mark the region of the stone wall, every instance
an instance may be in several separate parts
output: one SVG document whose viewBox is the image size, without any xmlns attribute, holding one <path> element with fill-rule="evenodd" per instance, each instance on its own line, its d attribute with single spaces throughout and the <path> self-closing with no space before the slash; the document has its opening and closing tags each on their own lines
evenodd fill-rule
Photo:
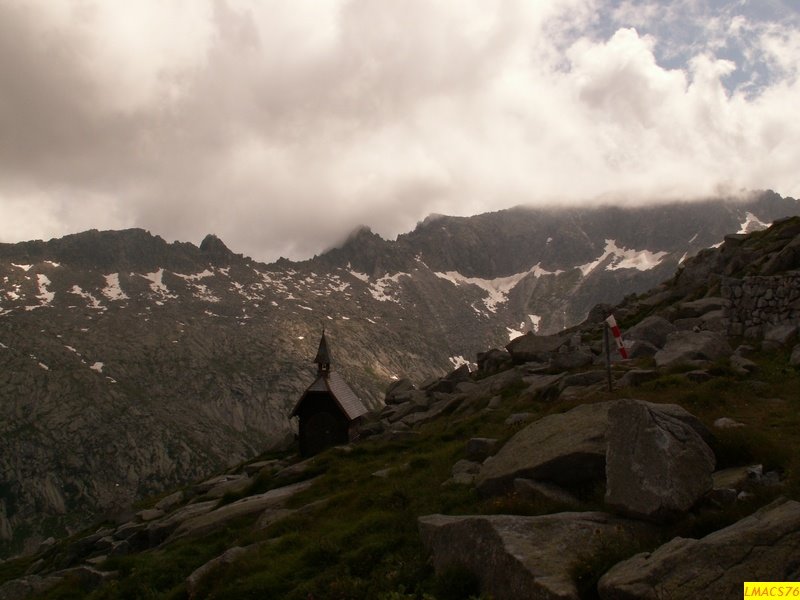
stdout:
<svg viewBox="0 0 800 600">
<path fill-rule="evenodd" d="M 746 337 L 761 337 L 771 326 L 792 324 L 800 325 L 800 271 L 791 271 L 779 276 L 752 276 L 741 279 L 723 279 L 721 291 L 723 297 L 730 301 L 730 306 L 727 310 L 728 334 L 733 335 L 742 335 Z"/>
</svg>

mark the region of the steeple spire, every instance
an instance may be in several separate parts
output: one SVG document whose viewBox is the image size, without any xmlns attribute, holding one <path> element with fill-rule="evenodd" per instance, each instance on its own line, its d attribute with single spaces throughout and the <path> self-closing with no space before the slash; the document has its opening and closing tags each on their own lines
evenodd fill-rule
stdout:
<svg viewBox="0 0 800 600">
<path fill-rule="evenodd" d="M 325 334 L 325 329 L 323 324 L 323 329 L 317 353 L 314 361 L 318 366 L 318 374 L 327 374 L 330 370 L 331 359 Z"/>
</svg>

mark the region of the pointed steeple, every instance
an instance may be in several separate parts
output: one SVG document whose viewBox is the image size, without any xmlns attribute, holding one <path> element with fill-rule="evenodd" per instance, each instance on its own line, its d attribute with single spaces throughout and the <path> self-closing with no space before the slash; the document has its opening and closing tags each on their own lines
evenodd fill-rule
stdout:
<svg viewBox="0 0 800 600">
<path fill-rule="evenodd" d="M 314 362 L 318 365 L 318 373 L 322 374 L 330 372 L 330 367 L 331 359 L 325 334 L 324 325 L 318 349 Z"/>
</svg>

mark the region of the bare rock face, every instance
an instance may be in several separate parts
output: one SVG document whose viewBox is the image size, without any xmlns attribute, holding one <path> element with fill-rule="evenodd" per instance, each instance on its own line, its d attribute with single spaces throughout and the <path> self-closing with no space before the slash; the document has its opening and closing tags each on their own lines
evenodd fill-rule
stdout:
<svg viewBox="0 0 800 600">
<path fill-rule="evenodd" d="M 513 480 L 519 478 L 550 481 L 568 487 L 590 481 L 602 480 L 604 476 L 608 411 L 612 402 L 581 405 L 565 413 L 547 416 L 533 423 L 513 436 L 496 454 L 485 461 L 476 481 L 480 493 L 486 495 L 496 494 L 513 489 Z"/>
<path fill-rule="evenodd" d="M 675 538 L 651 553 L 642 553 L 614 566 L 601 579 L 598 586 L 600 597 L 605 600 L 655 600 L 661 598 L 741 598 L 743 581 L 797 581 L 800 575 L 800 502 L 779 500 L 732 525 L 698 540 L 694 539 Z"/>
<path fill-rule="evenodd" d="M 711 488 L 715 461 L 713 452 L 694 429 L 682 421 L 650 405 L 632 400 L 623 400 L 613 405 L 608 412 L 609 425 L 607 435 L 606 474 L 606 503 L 631 516 L 660 520 L 688 510 Z"/>
<path fill-rule="evenodd" d="M 679 331 L 669 334 L 664 348 L 655 355 L 655 359 L 657 367 L 666 367 L 683 363 L 689 363 L 696 360 L 706 360 L 711 361 L 731 355 L 733 351 L 724 335 L 716 332 L 706 331 L 695 332 L 691 331 Z"/>
<path fill-rule="evenodd" d="M 575 567 L 582 558 L 600 552 L 608 544 L 624 544 L 649 530 L 647 525 L 619 518 L 600 512 L 567 512 L 557 514 L 533 517 L 503 515 L 483 516 L 456 516 L 432 515 L 420 517 L 418 521 L 422 541 L 432 552 L 435 569 L 439 571 L 457 565 L 468 568 L 479 576 L 483 592 L 495 598 L 507 600 L 552 599 L 579 599 L 578 590 L 573 577 Z"/>
</svg>

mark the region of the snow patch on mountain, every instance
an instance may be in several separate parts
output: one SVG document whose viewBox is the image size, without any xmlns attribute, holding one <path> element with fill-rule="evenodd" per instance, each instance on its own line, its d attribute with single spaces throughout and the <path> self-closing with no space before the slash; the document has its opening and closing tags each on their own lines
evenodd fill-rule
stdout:
<svg viewBox="0 0 800 600">
<path fill-rule="evenodd" d="M 540 315 L 533 314 L 529 314 L 528 317 L 531 323 L 531 329 L 534 333 L 538 333 L 542 318 Z"/>
<path fill-rule="evenodd" d="M 195 281 L 209 277 L 214 276 L 214 272 L 207 269 L 199 273 L 187 275 L 186 274 L 174 273 L 174 275 L 187 281 Z"/>
<path fill-rule="evenodd" d="M 491 280 L 473 277 L 466 277 L 457 271 L 439 272 L 433 272 L 437 277 L 449 281 L 455 285 L 467 284 L 474 285 L 486 291 L 487 295 L 483 300 L 487 309 L 492 312 L 496 312 L 497 305 L 505 303 L 508 299 L 508 294 L 521 280 L 530 275 L 537 278 L 547 275 L 558 275 L 564 271 L 549 271 L 541 267 L 541 263 L 537 263 L 529 270 L 505 277 L 496 278 Z"/>
<path fill-rule="evenodd" d="M 652 252 L 648 250 L 640 250 L 621 248 L 616 245 L 616 241 L 612 239 L 605 239 L 606 243 L 603 254 L 593 261 L 577 267 L 581 272 L 583 276 L 586 276 L 598 267 L 610 257 L 612 259 L 604 269 L 611 271 L 622 269 L 636 269 L 640 271 L 645 271 L 654 268 L 660 264 L 662 259 L 669 253 L 664 251 L 658 252 Z"/>
<path fill-rule="evenodd" d="M 464 365 L 470 366 L 470 362 L 466 358 L 461 355 L 455 355 L 457 356 L 452 356 L 448 358 L 454 369 L 458 369 L 460 367 Z"/>
<path fill-rule="evenodd" d="M 99 362 L 94 362 L 89 368 L 99 373 L 103 372 L 104 363 L 97 361 Z"/>
<path fill-rule="evenodd" d="M 742 234 L 750 233 L 754 231 L 759 231 L 768 228 L 772 223 L 766 223 L 762 221 L 752 213 L 748 211 L 745 216 L 745 220 L 740 224 L 740 228 L 737 233 Z"/>
<path fill-rule="evenodd" d="M 106 283 L 105 287 L 100 292 L 108 299 L 112 301 L 118 301 L 130 299 L 121 289 L 119 277 L 119 273 L 112 273 L 104 276 Z"/>
<path fill-rule="evenodd" d="M 382 302 L 389 301 L 399 303 L 399 299 L 392 297 L 390 287 L 394 284 L 398 283 L 401 277 L 410 277 L 409 273 L 399 272 L 393 275 L 386 274 L 369 286 L 370 293 L 374 299 Z"/>
<path fill-rule="evenodd" d="M 89 302 L 88 307 L 97 310 L 106 310 L 106 307 L 102 306 L 99 300 L 90 293 L 84 291 L 81 287 L 77 285 L 73 285 L 70 291 L 74 294 L 77 295 L 87 301 Z"/>
<path fill-rule="evenodd" d="M 29 264 L 17 264 L 11 263 L 11 266 L 21 269 L 26 272 L 33 267 Z"/>
<path fill-rule="evenodd" d="M 154 272 L 145 274 L 140 276 L 150 281 L 150 287 L 153 292 L 164 298 L 177 298 L 177 296 L 171 293 L 163 281 L 164 268 L 161 268 Z"/>
<path fill-rule="evenodd" d="M 525 323 L 524 322 L 519 325 L 520 329 L 516 329 L 512 327 L 506 327 L 510 341 L 525 334 L 521 329 L 525 328 L 524 327 Z"/>
<path fill-rule="evenodd" d="M 354 270 L 348 270 L 348 274 L 349 273 L 354 277 L 360 280 L 365 283 L 369 283 L 369 276 L 363 273 L 358 272 Z"/>
<path fill-rule="evenodd" d="M 42 301 L 41 306 L 49 305 L 53 300 L 55 296 L 54 292 L 49 291 L 48 286 L 52 283 L 47 276 L 43 274 L 37 274 L 39 294 L 36 296 Z"/>
</svg>

